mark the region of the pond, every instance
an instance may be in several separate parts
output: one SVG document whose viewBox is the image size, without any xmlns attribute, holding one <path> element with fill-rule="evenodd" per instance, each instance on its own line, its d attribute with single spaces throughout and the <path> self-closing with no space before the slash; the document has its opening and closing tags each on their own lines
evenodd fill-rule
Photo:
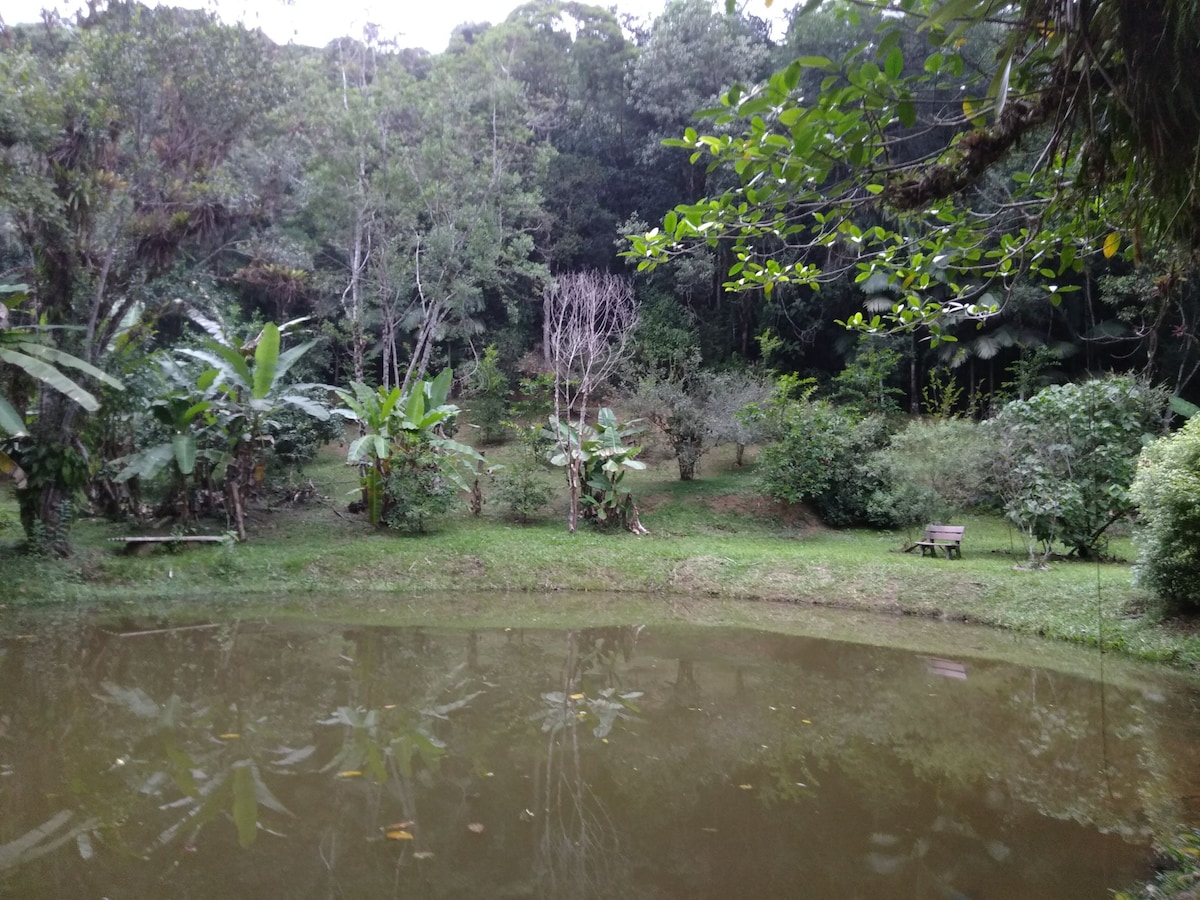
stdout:
<svg viewBox="0 0 1200 900">
<path fill-rule="evenodd" d="M 556 631 L 402 628 L 260 620 L 185 624 L 75 622 L 0 634 L 0 897 L 270 897 L 819 898 L 1094 899 L 1148 876 L 1154 832 L 1195 819 L 1200 788 L 1200 697 L 1194 683 L 1153 668 L 1106 665 L 1099 655 L 1069 648 L 1076 672 L 942 652 L 922 653 L 750 631 L 635 626 Z"/>
</svg>

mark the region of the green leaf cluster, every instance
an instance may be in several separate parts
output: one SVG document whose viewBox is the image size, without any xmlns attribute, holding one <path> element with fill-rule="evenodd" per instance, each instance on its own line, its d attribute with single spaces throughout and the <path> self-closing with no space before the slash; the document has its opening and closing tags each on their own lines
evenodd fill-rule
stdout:
<svg viewBox="0 0 1200 900">
<path fill-rule="evenodd" d="M 429 514 L 444 511 L 440 497 L 449 503 L 448 485 L 466 491 L 485 460 L 474 448 L 445 436 L 461 409 L 448 401 L 453 375 L 452 369 L 445 369 L 432 380 L 419 380 L 406 393 L 400 388 L 372 388 L 361 382 L 353 382 L 349 389 L 333 389 L 344 405 L 333 412 L 358 424 L 362 432 L 350 445 L 346 462 L 364 467 L 362 490 L 371 523 L 417 523 L 416 531 Z M 416 510 L 415 500 L 424 497 L 439 508 Z"/>
<path fill-rule="evenodd" d="M 1060 543 L 1079 556 L 1093 556 L 1105 550 L 1104 534 L 1112 524 L 1132 513 L 1136 505 L 1129 490 L 1143 445 L 1160 425 L 1167 398 L 1164 393 L 1127 376 L 1111 376 L 1078 384 L 1055 385 L 1042 390 L 1027 400 L 1010 402 L 988 425 L 997 449 L 991 481 L 1002 501 L 1008 518 L 1047 547 Z"/>
<path fill-rule="evenodd" d="M 1135 569 L 1138 582 L 1170 602 L 1200 609 L 1200 417 L 1193 416 L 1177 433 L 1150 443 L 1142 452 L 1130 492 L 1131 499 L 1138 504 L 1140 514 L 1135 539 L 1139 547 L 1139 557 Z"/>
<path fill-rule="evenodd" d="M 605 407 L 599 410 L 595 426 L 585 423 L 581 427 L 551 415 L 547 433 L 556 446 L 546 454 L 550 464 L 578 472 L 582 489 L 580 495 L 584 516 L 602 525 L 617 524 L 631 500 L 630 493 L 622 491 L 622 483 L 627 472 L 646 469 L 646 464 L 635 458 L 643 449 L 639 446 L 629 446 L 624 442 L 644 430 L 639 420 L 620 423 L 611 408 Z"/>
</svg>

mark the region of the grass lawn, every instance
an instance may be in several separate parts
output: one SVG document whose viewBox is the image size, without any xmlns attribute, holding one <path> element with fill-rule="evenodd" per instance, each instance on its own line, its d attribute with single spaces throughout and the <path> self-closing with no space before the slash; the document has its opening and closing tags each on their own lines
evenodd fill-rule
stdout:
<svg viewBox="0 0 1200 900">
<path fill-rule="evenodd" d="M 954 522 L 966 526 L 963 557 L 953 561 L 902 552 L 916 534 L 826 529 L 801 510 L 782 508 L 756 495 L 754 467 L 735 468 L 731 449 L 710 454 L 697 481 L 680 482 L 672 459 L 650 452 L 648 470 L 628 476 L 650 536 L 598 532 L 587 526 L 568 534 L 562 501 L 546 509 L 535 523 L 518 524 L 493 502 L 476 518 L 464 509 L 435 522 L 427 534 L 412 536 L 373 530 L 361 516 L 345 511 L 357 474 L 341 463 L 343 449 L 331 445 L 305 473 L 291 476 L 293 484 L 313 484 L 318 500 L 256 510 L 247 543 L 124 556 L 106 539 L 137 531 L 102 521 L 80 521 L 71 534 L 77 555 L 66 561 L 35 560 L 19 556 L 15 506 L 9 496 L 0 503 L 0 561 L 6 586 L 0 602 L 14 608 L 50 604 L 107 604 L 203 597 L 207 604 L 300 604 L 317 595 L 342 594 L 361 607 L 360 614 L 385 620 L 508 624 L 532 617 L 544 625 L 664 619 L 777 627 L 795 605 L 833 607 L 966 621 L 1116 649 L 1136 657 L 1200 669 L 1200 634 L 1191 622 L 1166 618 L 1132 580 L 1134 549 L 1127 537 L 1117 536 L 1110 547 L 1117 562 L 1059 561 L 1047 571 L 1026 571 L 1024 545 L 998 516 L 971 516 Z M 509 446 L 489 450 L 489 457 L 501 463 L 515 451 Z M 560 474 L 548 470 L 543 476 L 557 486 Z M 208 523 L 207 532 L 221 532 L 223 523 Z"/>
</svg>

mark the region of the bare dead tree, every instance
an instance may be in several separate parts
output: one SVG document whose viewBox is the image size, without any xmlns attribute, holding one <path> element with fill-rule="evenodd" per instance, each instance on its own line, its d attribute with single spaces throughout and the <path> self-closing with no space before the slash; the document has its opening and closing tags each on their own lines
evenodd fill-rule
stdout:
<svg viewBox="0 0 1200 900">
<path fill-rule="evenodd" d="M 568 457 L 566 469 L 569 492 L 568 527 L 574 533 L 578 523 L 582 464 L 577 447 L 572 447 L 570 434 L 582 435 L 591 399 L 598 388 L 629 358 L 632 336 L 637 323 L 637 304 L 632 284 L 625 278 L 597 271 L 561 274 L 544 292 L 544 351 L 554 375 L 554 414 L 557 422 L 570 428 L 559 428 L 559 451 Z"/>
</svg>

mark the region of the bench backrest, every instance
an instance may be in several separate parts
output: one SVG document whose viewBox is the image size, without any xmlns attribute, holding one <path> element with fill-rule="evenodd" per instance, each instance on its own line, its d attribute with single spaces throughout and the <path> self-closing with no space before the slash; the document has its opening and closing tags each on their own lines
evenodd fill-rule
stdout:
<svg viewBox="0 0 1200 900">
<path fill-rule="evenodd" d="M 945 541 L 961 542 L 965 530 L 965 526 L 957 526 L 935 525 L 931 524 L 926 526 L 925 535 L 924 539 L 928 541 L 940 540 Z"/>
</svg>

